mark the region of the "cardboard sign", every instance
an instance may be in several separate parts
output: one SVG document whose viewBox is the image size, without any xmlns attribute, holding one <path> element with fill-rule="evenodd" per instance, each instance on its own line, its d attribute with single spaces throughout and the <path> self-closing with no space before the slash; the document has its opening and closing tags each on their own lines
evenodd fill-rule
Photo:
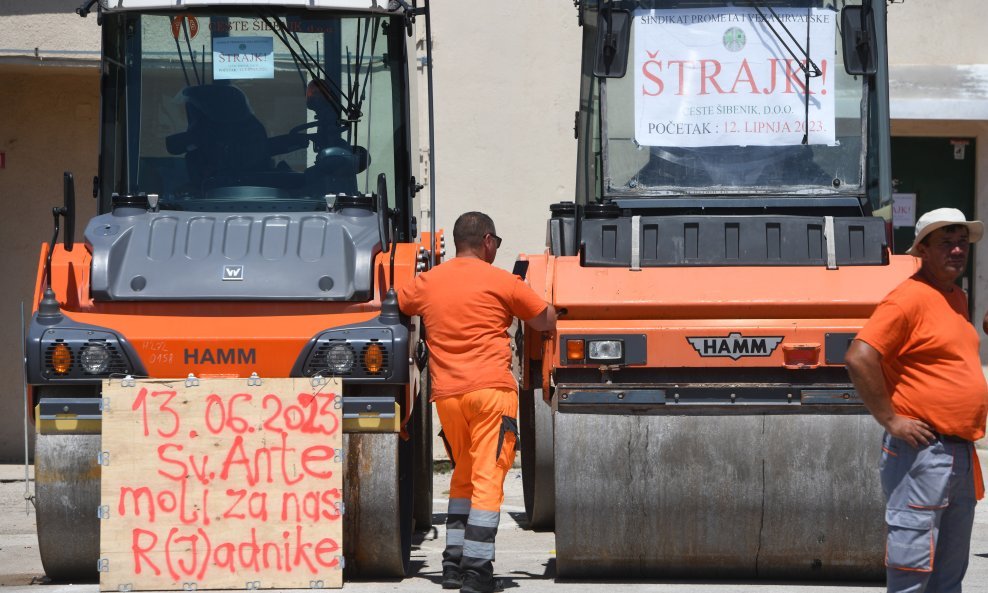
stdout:
<svg viewBox="0 0 988 593">
<path fill-rule="evenodd" d="M 640 8 L 634 12 L 635 140 L 642 146 L 688 147 L 761 145 L 774 146 L 801 144 L 808 128 L 808 144 L 835 145 L 835 36 L 837 13 L 830 9 L 774 9 L 775 17 L 767 9 L 733 8 L 656 10 Z M 821 76 L 809 79 L 809 92 L 800 66 L 806 61 L 803 52 L 807 45 L 807 19 L 809 19 L 809 55 L 822 72 Z M 790 39 L 783 25 L 796 37 Z M 773 27 L 785 44 L 772 32 Z"/>
<path fill-rule="evenodd" d="M 342 523 L 342 403 L 339 379 L 314 387 L 306 378 L 251 381 L 244 379 L 212 379 L 188 386 L 186 380 L 139 380 L 125 387 L 120 380 L 105 381 L 101 465 L 100 590 L 173 590 L 342 587 Z"/>
</svg>

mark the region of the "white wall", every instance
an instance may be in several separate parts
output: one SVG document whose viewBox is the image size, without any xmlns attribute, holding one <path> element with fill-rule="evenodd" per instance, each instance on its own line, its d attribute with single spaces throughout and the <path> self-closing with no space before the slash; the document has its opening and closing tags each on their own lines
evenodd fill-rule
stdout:
<svg viewBox="0 0 988 593">
<path fill-rule="evenodd" d="M 953 65 L 962 64 L 988 64 L 988 44 L 984 44 L 984 37 L 988 29 L 988 16 L 984 0 L 906 0 L 888 6 L 889 32 L 889 60 L 891 65 L 904 64 Z"/>
<path fill-rule="evenodd" d="M 570 2 L 538 2 L 510 0 L 482 4 L 460 0 L 432 0 L 435 92 L 437 227 L 446 229 L 448 256 L 453 256 L 452 227 L 457 215 L 473 209 L 490 214 L 503 241 L 495 264 L 510 269 L 519 252 L 542 253 L 545 245 L 545 227 L 551 203 L 574 198 L 576 142 L 573 136 L 574 114 L 578 108 L 580 41 L 576 10 Z M 428 130 L 421 128 L 423 140 Z M 424 75 L 420 84 L 424 93 Z"/>
</svg>

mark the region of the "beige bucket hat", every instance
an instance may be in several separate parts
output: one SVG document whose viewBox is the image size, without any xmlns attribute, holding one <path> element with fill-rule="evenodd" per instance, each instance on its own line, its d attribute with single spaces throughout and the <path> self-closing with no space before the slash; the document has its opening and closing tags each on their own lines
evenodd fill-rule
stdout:
<svg viewBox="0 0 988 593">
<path fill-rule="evenodd" d="M 969 241 L 974 244 L 984 236 L 984 224 L 979 220 L 967 221 L 964 214 L 956 208 L 938 208 L 930 211 L 922 215 L 917 222 L 915 228 L 915 239 L 913 244 L 905 253 L 918 257 L 917 245 L 927 236 L 935 230 L 952 225 L 965 225 L 969 230 Z"/>
</svg>

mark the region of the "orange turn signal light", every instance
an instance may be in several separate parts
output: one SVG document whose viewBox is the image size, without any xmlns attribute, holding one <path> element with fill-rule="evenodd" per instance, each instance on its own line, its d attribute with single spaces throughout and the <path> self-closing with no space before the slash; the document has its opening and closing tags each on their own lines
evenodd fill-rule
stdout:
<svg viewBox="0 0 988 593">
<path fill-rule="evenodd" d="M 368 372 L 372 374 L 376 374 L 380 372 L 383 366 L 384 357 L 382 347 L 378 344 L 371 342 L 364 351 L 363 358 L 364 365 Z"/>
<path fill-rule="evenodd" d="M 818 367 L 819 363 L 821 348 L 820 344 L 783 344 L 784 367 L 788 369 L 810 369 Z"/>
<path fill-rule="evenodd" d="M 62 343 L 57 343 L 52 352 L 51 360 L 53 369 L 56 374 L 63 375 L 69 372 L 72 362 L 72 355 L 70 350 L 66 344 Z"/>
<path fill-rule="evenodd" d="M 585 356 L 585 341 L 582 339 L 570 339 L 566 341 L 566 358 L 570 361 L 582 361 Z"/>
</svg>

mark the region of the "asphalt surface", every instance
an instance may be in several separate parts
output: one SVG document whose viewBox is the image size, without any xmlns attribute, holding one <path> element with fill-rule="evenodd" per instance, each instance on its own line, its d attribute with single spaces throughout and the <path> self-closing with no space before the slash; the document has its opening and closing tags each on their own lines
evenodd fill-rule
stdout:
<svg viewBox="0 0 988 593">
<path fill-rule="evenodd" d="M 496 570 L 504 582 L 505 591 L 600 592 L 741 593 L 877 593 L 885 590 L 882 584 L 838 583 L 722 582 L 673 582 L 661 581 L 639 582 L 577 582 L 556 580 L 554 572 L 554 534 L 529 531 L 523 528 L 524 514 L 520 470 L 514 469 L 506 480 L 506 495 L 498 536 Z M 24 471 L 23 466 L 0 466 L 0 589 L 5 593 L 96 593 L 99 587 L 94 584 L 52 584 L 45 578 L 38 551 L 33 510 L 26 513 Z M 394 591 L 412 593 L 440 591 L 441 555 L 445 535 L 441 523 L 445 514 L 449 474 L 435 474 L 434 491 L 434 518 L 438 525 L 429 532 L 417 535 L 412 554 L 412 574 L 402 581 L 346 582 L 343 590 L 358 592 L 377 592 Z M 980 504 L 977 511 L 970 566 L 963 588 L 966 593 L 988 593 L 988 504 Z M 982 450 L 982 459 L 988 457 L 988 452 Z M 33 482 L 29 480 L 29 489 L 33 489 Z"/>
</svg>

